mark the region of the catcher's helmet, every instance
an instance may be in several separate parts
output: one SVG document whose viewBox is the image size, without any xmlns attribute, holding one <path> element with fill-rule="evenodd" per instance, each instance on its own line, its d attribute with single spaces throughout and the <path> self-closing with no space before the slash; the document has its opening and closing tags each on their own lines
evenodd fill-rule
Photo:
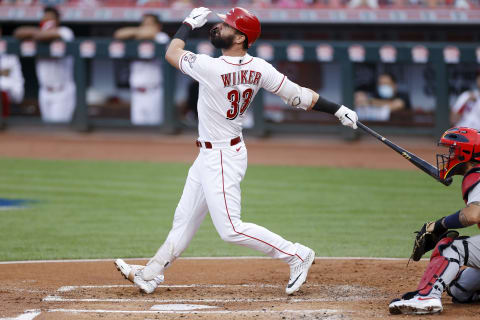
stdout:
<svg viewBox="0 0 480 320">
<path fill-rule="evenodd" d="M 480 132 L 474 129 L 463 127 L 454 127 L 445 132 L 440 139 L 438 145 L 449 148 L 449 154 L 437 154 L 437 164 L 440 178 L 445 179 L 454 175 L 463 172 L 460 170 L 468 161 L 480 162 Z"/>
<path fill-rule="evenodd" d="M 249 48 L 258 38 L 260 36 L 261 30 L 260 22 L 256 16 L 245 9 L 239 7 L 235 7 L 228 11 L 226 15 L 218 14 L 221 19 L 230 26 L 246 35 L 248 44 Z"/>
</svg>

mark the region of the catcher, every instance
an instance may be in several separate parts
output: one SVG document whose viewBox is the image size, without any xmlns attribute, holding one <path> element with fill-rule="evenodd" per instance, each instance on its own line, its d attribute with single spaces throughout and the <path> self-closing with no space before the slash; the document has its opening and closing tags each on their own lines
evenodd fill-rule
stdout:
<svg viewBox="0 0 480 320">
<path fill-rule="evenodd" d="M 466 207 L 450 215 L 433 222 L 426 223 L 418 233 L 415 242 L 411 259 L 419 261 L 424 253 L 434 249 L 430 261 L 416 290 L 403 295 L 401 299 L 394 299 L 389 306 L 390 314 L 430 314 L 442 312 L 443 308 L 441 301 L 441 297 L 444 290 L 451 296 L 454 303 L 468 303 L 480 301 L 480 235 L 469 237 L 459 237 L 458 232 L 449 230 L 462 228 L 477 224 L 480 228 L 480 131 L 468 128 L 461 127 L 447 130 L 440 139 L 439 146 L 446 147 L 450 150 L 447 155 L 437 154 L 437 161 L 440 178 L 445 179 L 454 175 L 463 175 L 462 192 Z"/>
</svg>

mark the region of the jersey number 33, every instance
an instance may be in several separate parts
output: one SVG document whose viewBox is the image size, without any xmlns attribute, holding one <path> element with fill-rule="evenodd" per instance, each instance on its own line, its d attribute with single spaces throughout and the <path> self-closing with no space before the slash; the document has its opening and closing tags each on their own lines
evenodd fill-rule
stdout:
<svg viewBox="0 0 480 320">
<path fill-rule="evenodd" d="M 239 115 L 243 115 L 247 109 L 252 99 L 254 91 L 250 88 L 249 88 L 242 92 L 241 94 L 239 90 L 234 89 L 227 93 L 227 98 L 231 104 L 231 108 L 227 112 L 226 117 L 228 120 L 232 120 L 236 119 Z M 240 106 L 241 103 L 241 108 Z"/>
</svg>

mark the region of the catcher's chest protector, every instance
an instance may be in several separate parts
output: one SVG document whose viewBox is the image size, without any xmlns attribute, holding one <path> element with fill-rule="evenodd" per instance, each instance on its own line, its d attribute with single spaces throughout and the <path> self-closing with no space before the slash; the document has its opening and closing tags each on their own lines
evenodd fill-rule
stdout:
<svg viewBox="0 0 480 320">
<path fill-rule="evenodd" d="M 468 197 L 469 192 L 478 184 L 480 183 L 480 165 L 478 165 L 466 173 L 463 179 L 462 184 L 462 193 L 465 203 L 467 203 Z"/>
<path fill-rule="evenodd" d="M 480 183 L 480 165 L 479 165 L 477 166 L 476 166 L 468 172 L 465 175 L 462 182 L 462 195 L 465 202 L 467 204 L 468 199 L 468 195 L 471 190 Z M 479 229 L 480 228 L 480 224 L 478 224 Z"/>
</svg>

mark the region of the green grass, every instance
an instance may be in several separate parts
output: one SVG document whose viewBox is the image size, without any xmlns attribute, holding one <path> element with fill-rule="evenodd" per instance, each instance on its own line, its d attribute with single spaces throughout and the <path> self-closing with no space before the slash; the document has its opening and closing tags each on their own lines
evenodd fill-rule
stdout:
<svg viewBox="0 0 480 320">
<path fill-rule="evenodd" d="M 181 164 L 78 161 L 49 161 L 18 159 L 0 159 L 0 198 L 18 198 L 39 200 L 28 209 L 0 211 L 0 260 L 61 259 L 86 258 L 148 257 L 153 255 L 168 233 L 176 205 L 181 195 L 189 165 Z M 425 222 L 451 213 L 463 206 L 459 189 L 459 179 L 448 189 L 419 171 L 347 169 L 250 165 L 242 187 L 243 220 L 264 226 L 290 240 L 311 246 L 319 256 L 408 257 L 413 241 L 413 232 Z M 208 216 L 183 256 L 213 256 L 258 255 L 256 251 L 221 242 Z M 476 228 L 465 229 L 466 234 L 476 233 Z"/>
</svg>

